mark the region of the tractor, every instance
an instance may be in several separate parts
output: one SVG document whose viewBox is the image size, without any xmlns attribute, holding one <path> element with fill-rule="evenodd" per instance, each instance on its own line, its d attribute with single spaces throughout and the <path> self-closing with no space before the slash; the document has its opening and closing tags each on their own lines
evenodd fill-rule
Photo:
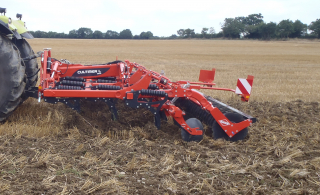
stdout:
<svg viewBox="0 0 320 195">
<path fill-rule="evenodd" d="M 20 104 L 28 98 L 27 93 L 31 88 L 35 86 L 38 80 L 38 64 L 36 59 L 25 61 L 21 59 L 35 54 L 26 39 L 33 39 L 33 36 L 28 31 L 26 27 L 26 23 L 22 21 L 22 14 L 16 14 L 17 20 L 14 20 L 6 16 L 6 8 L 0 8 L 0 72 L 0 121 L 2 121 L 8 117 L 16 108 Z"/>
</svg>

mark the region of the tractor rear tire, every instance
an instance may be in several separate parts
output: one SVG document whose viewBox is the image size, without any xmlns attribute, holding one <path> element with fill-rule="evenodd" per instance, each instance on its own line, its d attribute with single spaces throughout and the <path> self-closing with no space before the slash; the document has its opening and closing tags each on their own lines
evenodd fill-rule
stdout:
<svg viewBox="0 0 320 195">
<path fill-rule="evenodd" d="M 38 76 L 37 71 L 38 73 L 38 66 L 37 59 L 33 59 L 28 61 L 22 62 L 20 63 L 25 63 L 27 79 L 26 88 L 24 89 L 29 90 L 35 86 L 38 80 Z M 21 40 L 14 39 L 13 41 L 19 50 L 20 52 L 21 58 L 24 58 L 35 54 L 28 42 L 24 39 L 19 39 Z M 23 97 L 24 100 L 28 98 L 29 97 Z"/>
<path fill-rule="evenodd" d="M 21 60 L 20 53 L 17 47 L 4 35 L 0 34 L 0 122 L 6 119 L 17 107 L 21 101 L 21 96 L 25 90 L 26 82 L 25 68 L 24 64 Z"/>
</svg>

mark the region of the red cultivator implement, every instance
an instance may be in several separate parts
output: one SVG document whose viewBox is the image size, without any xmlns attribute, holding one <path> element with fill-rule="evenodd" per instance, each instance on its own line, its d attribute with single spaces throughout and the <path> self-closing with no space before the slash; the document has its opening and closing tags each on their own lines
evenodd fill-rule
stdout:
<svg viewBox="0 0 320 195">
<path fill-rule="evenodd" d="M 200 141 L 203 136 L 203 127 L 201 121 L 212 127 L 214 139 L 223 138 L 233 141 L 244 139 L 248 132 L 247 127 L 256 121 L 256 119 L 242 112 L 208 96 L 207 96 L 196 90 L 201 89 L 222 90 L 234 92 L 240 95 L 243 101 L 248 101 L 250 96 L 254 76 L 250 76 L 246 79 L 239 79 L 236 90 L 223 88 L 215 88 L 213 83 L 215 70 L 201 70 L 199 80 L 200 82 L 179 81 L 173 82 L 162 74 L 147 69 L 139 64 L 126 61 L 117 61 L 96 65 L 88 65 L 72 64 L 66 60 L 57 60 L 51 57 L 51 53 L 50 49 L 45 49 L 44 51 L 24 59 L 25 61 L 37 57 L 41 57 L 40 80 L 40 86 L 28 91 L 26 95 L 38 98 L 39 102 L 43 99 L 45 102 L 54 103 L 62 102 L 69 106 L 75 110 L 80 111 L 80 99 L 85 99 L 93 101 L 103 101 L 108 105 L 113 115 L 113 119 L 117 119 L 118 115 L 115 103 L 117 99 L 123 100 L 126 105 L 133 108 L 145 107 L 154 114 L 156 127 L 160 128 L 161 119 L 166 119 L 170 116 L 178 126 L 182 128 L 182 136 L 184 141 Z"/>
</svg>

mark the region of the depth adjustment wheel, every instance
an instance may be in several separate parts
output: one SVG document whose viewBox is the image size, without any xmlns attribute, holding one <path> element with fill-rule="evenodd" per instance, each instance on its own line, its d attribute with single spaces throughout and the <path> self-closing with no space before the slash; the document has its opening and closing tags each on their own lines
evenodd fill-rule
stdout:
<svg viewBox="0 0 320 195">
<path fill-rule="evenodd" d="M 246 128 L 237 133 L 236 135 L 231 138 L 230 138 L 216 121 L 215 121 L 212 126 L 213 136 L 214 139 L 218 139 L 222 138 L 226 140 L 233 141 L 237 141 L 242 140 L 247 136 L 248 132 L 248 128 Z M 234 123 L 238 123 L 244 120 L 242 116 L 238 114 L 234 113 L 226 113 L 225 115 L 227 119 Z"/>
<path fill-rule="evenodd" d="M 181 129 L 181 135 L 183 140 L 188 142 L 193 141 L 200 142 L 203 138 L 203 134 L 204 128 L 200 120 L 199 120 L 195 118 L 189 118 L 186 122 L 191 128 L 195 128 L 198 127 L 201 131 L 202 129 L 202 134 L 200 135 L 192 135 L 182 128 Z"/>
</svg>

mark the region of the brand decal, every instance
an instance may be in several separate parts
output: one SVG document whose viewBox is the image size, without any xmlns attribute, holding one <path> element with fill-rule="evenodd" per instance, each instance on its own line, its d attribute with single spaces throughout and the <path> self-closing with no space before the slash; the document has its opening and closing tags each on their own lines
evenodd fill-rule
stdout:
<svg viewBox="0 0 320 195">
<path fill-rule="evenodd" d="M 228 126 L 231 124 L 225 119 L 221 120 L 219 120 L 219 123 L 223 126 Z"/>
<path fill-rule="evenodd" d="M 78 77 L 93 76 L 98 76 L 102 74 L 103 74 L 109 70 L 109 68 L 99 68 L 97 69 L 80 69 L 75 72 L 72 76 Z"/>
<path fill-rule="evenodd" d="M 97 75 L 101 74 L 101 70 L 81 70 L 77 71 L 77 74 L 92 74 L 96 73 Z"/>
</svg>

